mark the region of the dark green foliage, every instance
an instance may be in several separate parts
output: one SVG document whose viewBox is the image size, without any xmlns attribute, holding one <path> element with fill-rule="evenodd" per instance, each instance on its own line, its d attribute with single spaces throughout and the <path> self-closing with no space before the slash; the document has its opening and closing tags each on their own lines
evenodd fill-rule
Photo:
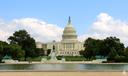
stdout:
<svg viewBox="0 0 128 76">
<path fill-rule="evenodd" d="M 64 57 L 66 61 L 86 61 L 86 58 L 83 56 L 57 56 L 57 59 L 60 60 Z"/>
<path fill-rule="evenodd" d="M 47 56 L 51 53 L 51 49 L 48 49 L 47 52 Z"/>
<path fill-rule="evenodd" d="M 108 60 L 113 60 L 116 58 L 114 57 L 120 56 L 120 57 L 124 56 L 124 44 L 119 41 L 121 40 L 115 37 L 107 37 L 106 39 L 102 40 L 90 38 L 87 39 L 84 44 L 85 50 L 82 52 L 80 53 L 84 53 L 83 54 L 86 58 L 90 60 L 91 59 L 95 59 L 96 56 L 102 56 L 100 57 L 104 56 L 102 57 L 108 57 Z"/>
<path fill-rule="evenodd" d="M 128 47 L 126 47 L 124 51 L 124 57 L 125 55 L 128 59 Z"/>
<path fill-rule="evenodd" d="M 120 56 L 118 55 L 114 58 L 114 62 L 128 62 L 128 58 L 124 56 Z"/>
<path fill-rule="evenodd" d="M 12 57 L 13 59 L 20 60 L 21 57 L 24 57 L 24 53 L 25 54 L 23 50 L 20 48 L 22 47 L 16 44 L 12 44 L 10 45 L 9 45 L 5 47 L 3 52 L 5 57 L 5 55 L 7 55 Z"/>
<path fill-rule="evenodd" d="M 107 37 L 104 41 L 104 50 L 106 53 L 106 57 L 108 55 L 112 48 L 116 50 L 119 55 L 122 55 L 124 51 L 124 44 L 119 41 L 121 40 L 115 37 Z"/>
<path fill-rule="evenodd" d="M 35 57 L 42 56 L 44 56 L 44 49 L 42 48 L 36 48 L 35 53 Z"/>
<path fill-rule="evenodd" d="M 21 46 L 20 46 L 16 44 L 9 44 L 5 42 L 1 41 L 0 42 L 0 62 L 5 55 L 11 56 L 12 59 L 20 60 L 20 58 L 24 57 L 24 50 L 22 50 Z"/>
<path fill-rule="evenodd" d="M 124 54 L 120 56 L 116 56 L 115 58 L 115 62 L 128 62 L 128 47 L 126 47 L 124 51 Z"/>
<path fill-rule="evenodd" d="M 65 60 L 68 61 L 86 61 L 86 58 L 82 56 L 64 56 Z"/>
<path fill-rule="evenodd" d="M 20 31 L 16 31 L 15 34 L 14 32 L 12 37 L 11 35 L 8 39 L 11 45 L 12 44 L 16 44 L 20 46 L 21 46 L 22 50 L 26 51 L 25 52 L 25 61 L 27 57 L 33 57 L 33 56 L 35 52 L 34 53 L 36 46 L 35 40 L 31 37 L 30 36 L 26 31 L 27 30 L 18 30 Z"/>
<path fill-rule="evenodd" d="M 118 55 L 117 51 L 113 48 L 111 48 L 111 50 L 108 56 L 107 60 L 109 61 L 113 61 L 115 58 L 115 57 L 119 56 Z"/>
<path fill-rule="evenodd" d="M 4 50 L 7 45 L 8 47 L 8 43 L 4 42 L 5 41 L 0 41 L 0 63 L 4 55 Z"/>
<path fill-rule="evenodd" d="M 98 40 L 90 38 L 88 38 L 85 42 L 84 46 L 85 48 L 84 52 L 83 53 L 86 58 L 89 59 L 95 58 L 96 55 L 100 55 L 102 48 L 101 49 L 103 41 L 102 40 Z"/>
<path fill-rule="evenodd" d="M 80 50 L 82 51 L 79 51 L 79 53 L 82 57 L 84 54 L 84 50 Z"/>
</svg>

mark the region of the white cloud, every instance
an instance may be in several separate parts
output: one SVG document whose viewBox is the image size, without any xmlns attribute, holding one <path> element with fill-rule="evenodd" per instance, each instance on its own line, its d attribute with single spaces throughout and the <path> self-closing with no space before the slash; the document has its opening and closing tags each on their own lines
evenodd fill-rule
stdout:
<svg viewBox="0 0 128 76">
<path fill-rule="evenodd" d="M 62 39 L 61 38 L 62 31 L 63 29 L 59 27 L 58 26 L 53 24 L 49 24 L 43 21 L 37 19 L 31 18 L 24 18 L 20 19 L 15 19 L 8 23 L 4 21 L 1 21 L 0 24 L 0 28 L 1 26 L 0 31 L 0 40 L 5 40 L 3 41 L 7 40 L 8 37 L 14 33 L 14 31 L 18 30 L 23 29 L 27 30 L 30 35 L 36 39 L 36 41 L 47 42 L 54 40 L 54 39 L 58 41 L 58 40 Z"/>
<path fill-rule="evenodd" d="M 21 19 L 15 19 L 9 22 L 3 21 L 4 20 L 0 19 L 0 40 L 5 40 L 3 41 L 7 40 L 8 37 L 14 33 L 14 31 L 21 29 L 23 29 L 27 30 L 30 35 L 36 39 L 36 41 L 45 42 L 51 42 L 53 40 L 57 40 L 57 41 L 61 40 L 61 39 L 63 28 L 60 27 L 54 24 L 50 24 L 44 21 L 38 19 L 32 18 L 23 18 Z M 80 41 L 81 40 L 82 41 L 89 37 L 91 37 L 99 39 L 103 39 L 110 36 L 115 36 L 121 39 L 121 43 L 122 42 L 126 45 L 128 45 L 128 22 L 122 21 L 114 18 L 106 13 L 100 13 L 97 17 L 96 21 L 92 23 L 92 25 L 90 27 L 88 32 L 85 32 L 87 33 L 78 37 Z"/>
<path fill-rule="evenodd" d="M 94 22 L 90 28 L 90 29 L 87 34 L 86 34 L 82 36 L 81 35 L 81 39 L 86 39 L 87 37 L 91 37 L 101 39 L 103 39 L 110 36 L 115 36 L 121 39 L 121 43 L 122 42 L 126 45 L 128 45 L 128 22 L 120 21 L 122 20 L 115 19 L 106 13 L 100 13 L 97 17 L 96 21 Z"/>
</svg>

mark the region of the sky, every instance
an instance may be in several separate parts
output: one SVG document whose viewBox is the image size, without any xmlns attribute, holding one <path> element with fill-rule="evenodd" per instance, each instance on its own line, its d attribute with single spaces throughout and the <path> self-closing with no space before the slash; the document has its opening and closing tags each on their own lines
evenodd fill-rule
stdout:
<svg viewBox="0 0 128 76">
<path fill-rule="evenodd" d="M 127 10 L 128 4 L 128 0 L 0 0 L 0 40 L 2 40 L 6 41 L 8 37 L 18 30 L 23 29 L 27 30 L 29 34 L 37 40 L 35 41 L 44 42 L 49 42 L 53 40 L 61 40 L 61 36 L 63 32 L 64 27 L 67 25 L 68 18 L 70 15 L 72 22 L 72 23 L 77 32 L 78 36 L 78 39 L 83 41 L 89 37 L 97 38 L 99 39 L 103 39 L 109 36 L 115 36 L 121 39 L 121 43 L 122 41 L 127 47 L 128 43 L 128 8 Z"/>
</svg>

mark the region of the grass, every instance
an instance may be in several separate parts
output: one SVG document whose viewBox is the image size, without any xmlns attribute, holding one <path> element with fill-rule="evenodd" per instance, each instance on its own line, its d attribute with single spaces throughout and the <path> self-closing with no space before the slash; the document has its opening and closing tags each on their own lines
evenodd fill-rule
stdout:
<svg viewBox="0 0 128 76">
<path fill-rule="evenodd" d="M 66 61 L 86 61 L 87 59 L 85 57 L 81 56 L 57 56 L 58 61 L 59 60 L 63 59 L 61 58 L 64 57 Z M 42 57 L 42 56 L 38 57 L 34 57 L 32 58 L 28 57 L 27 60 L 27 61 L 31 60 L 29 61 L 41 61 Z M 48 56 L 43 56 L 43 58 L 46 58 L 48 60 L 52 57 Z M 21 61 L 24 61 L 22 58 Z"/>
<path fill-rule="evenodd" d="M 66 61 L 86 61 L 86 58 L 82 56 L 63 56 L 64 57 Z M 62 56 L 58 56 L 57 55 L 57 59 L 60 60 L 62 59 Z"/>
</svg>

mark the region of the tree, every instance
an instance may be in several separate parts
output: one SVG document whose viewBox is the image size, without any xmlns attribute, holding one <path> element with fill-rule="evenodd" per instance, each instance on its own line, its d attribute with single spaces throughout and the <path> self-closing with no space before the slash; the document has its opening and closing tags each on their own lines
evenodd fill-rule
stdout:
<svg viewBox="0 0 128 76">
<path fill-rule="evenodd" d="M 79 53 L 82 57 L 84 54 L 84 50 L 80 50 L 82 51 L 79 51 Z"/>
<path fill-rule="evenodd" d="M 124 51 L 124 56 L 128 58 L 128 47 L 126 47 Z"/>
<path fill-rule="evenodd" d="M 4 48 L 4 52 L 3 52 L 5 57 L 5 55 L 7 55 L 12 57 L 12 59 L 16 60 L 20 60 L 20 58 L 24 57 L 24 51 L 20 48 L 22 47 L 16 44 L 11 44 L 9 45 Z"/>
<path fill-rule="evenodd" d="M 12 44 L 11 46 L 10 44 L 11 51 L 11 55 L 13 59 L 20 60 L 20 58 L 24 57 L 25 53 L 22 49 L 21 46 L 20 46 L 16 44 Z"/>
<path fill-rule="evenodd" d="M 89 38 L 85 41 L 84 45 L 85 49 L 84 52 L 83 52 L 85 57 L 89 59 L 93 58 L 94 57 L 95 57 L 99 50 L 99 46 L 98 48 L 99 45 L 97 45 L 97 42 L 100 41 L 95 39 Z"/>
<path fill-rule="evenodd" d="M 47 52 L 47 56 L 51 53 L 51 49 L 48 49 Z"/>
<path fill-rule="evenodd" d="M 11 45 L 12 44 L 19 44 L 17 45 L 21 46 L 22 50 L 26 51 L 25 52 L 25 62 L 27 57 L 32 57 L 35 49 L 36 48 L 36 44 L 34 38 L 30 37 L 30 36 L 27 32 L 26 30 L 18 30 L 20 31 L 16 31 L 15 34 L 14 32 L 12 37 L 11 35 L 8 39 Z"/>
<path fill-rule="evenodd" d="M 124 44 L 119 41 L 121 40 L 115 37 L 107 37 L 106 39 L 102 40 L 90 38 L 87 39 L 84 44 L 85 50 L 82 52 L 80 53 L 83 53 L 84 56 L 89 59 L 93 58 L 98 55 L 99 56 L 107 57 L 110 53 L 110 51 L 111 53 L 113 49 L 116 51 L 119 56 L 123 56 L 124 54 Z"/>
<path fill-rule="evenodd" d="M 104 39 L 104 48 L 103 49 L 106 56 L 110 53 L 112 48 L 114 48 L 119 55 L 123 55 L 124 53 L 124 44 L 120 42 L 120 39 L 115 37 L 106 37 L 108 38 Z"/>
<path fill-rule="evenodd" d="M 9 43 L 3 42 L 5 41 L 0 41 L 0 63 L 4 55 L 4 48 L 9 45 L 7 44 Z"/>
<path fill-rule="evenodd" d="M 108 56 L 107 60 L 110 61 L 114 61 L 116 56 L 118 56 L 118 54 L 116 50 L 114 49 L 116 48 L 111 48 L 111 50 Z"/>
<path fill-rule="evenodd" d="M 44 54 L 44 49 L 42 48 L 36 48 L 35 52 L 35 56 L 43 56 Z"/>
</svg>

